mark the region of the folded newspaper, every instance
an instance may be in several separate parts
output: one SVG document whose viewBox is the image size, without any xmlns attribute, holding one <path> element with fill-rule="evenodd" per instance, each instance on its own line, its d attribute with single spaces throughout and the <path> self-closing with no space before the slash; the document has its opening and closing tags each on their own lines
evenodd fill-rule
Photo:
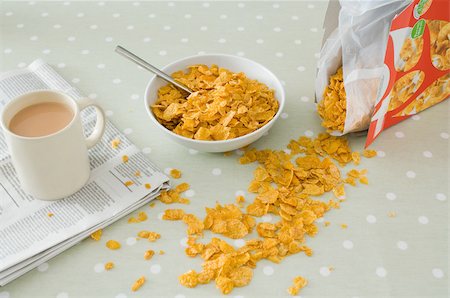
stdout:
<svg viewBox="0 0 450 298">
<path fill-rule="evenodd" d="M 168 178 L 134 145 L 115 127 L 108 121 L 102 141 L 89 151 L 91 174 L 89 181 L 82 189 L 70 196 L 58 201 L 44 201 L 36 200 L 22 191 L 8 152 L 3 135 L 0 132 L 0 287 L 6 284 L 81 241 L 95 231 L 112 223 L 147 203 L 159 195 L 161 190 L 168 188 Z M 37 60 L 26 68 L 0 74 L 0 110 L 13 98 L 26 92 L 42 89 L 52 89 L 62 91 L 77 99 L 83 96 L 54 70 L 42 60 Z M 88 109 L 82 112 L 82 119 L 87 135 L 95 126 L 95 113 L 93 109 Z M 119 148 L 111 148 L 112 139 L 120 139 Z M 127 163 L 122 162 L 122 155 L 130 156 Z M 124 182 L 130 180 L 134 182 L 131 186 L 126 186 Z M 150 184 L 152 188 L 148 189 L 144 184 Z M 140 175 L 136 177 L 135 172 L 140 170 Z"/>
</svg>

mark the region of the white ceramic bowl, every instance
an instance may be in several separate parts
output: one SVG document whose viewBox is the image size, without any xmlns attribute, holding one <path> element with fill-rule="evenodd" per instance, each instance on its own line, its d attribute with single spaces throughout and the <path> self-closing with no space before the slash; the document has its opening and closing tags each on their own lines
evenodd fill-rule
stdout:
<svg viewBox="0 0 450 298">
<path fill-rule="evenodd" d="M 196 140 L 184 137 L 174 133 L 166 128 L 157 121 L 150 107 L 157 100 L 157 90 L 168 83 L 158 77 L 154 76 L 149 82 L 146 89 L 144 99 L 145 107 L 154 124 L 167 136 L 174 141 L 189 148 L 205 152 L 225 152 L 241 148 L 259 139 L 264 133 L 268 131 L 279 117 L 284 107 L 285 99 L 285 95 L 284 90 L 280 81 L 272 72 L 260 64 L 248 59 L 236 56 L 220 54 L 209 54 L 207 55 L 199 55 L 183 58 L 174 62 L 161 69 L 168 74 L 181 70 L 187 70 L 187 67 L 196 64 L 203 64 L 207 65 L 216 64 L 233 72 L 244 72 L 249 78 L 258 80 L 266 85 L 275 91 L 275 96 L 279 103 L 279 109 L 273 119 L 264 126 L 253 132 L 243 136 L 229 140 L 213 141 Z"/>
</svg>

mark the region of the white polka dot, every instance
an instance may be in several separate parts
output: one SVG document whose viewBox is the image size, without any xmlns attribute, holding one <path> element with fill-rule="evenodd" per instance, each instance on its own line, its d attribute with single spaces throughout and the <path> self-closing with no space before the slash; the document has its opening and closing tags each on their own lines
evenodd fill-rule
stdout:
<svg viewBox="0 0 450 298">
<path fill-rule="evenodd" d="M 315 59 L 316 58 L 320 58 L 320 52 L 318 52 L 314 54 Z"/>
<path fill-rule="evenodd" d="M 159 274 L 161 271 L 161 266 L 159 264 L 155 264 L 151 266 L 150 269 L 151 273 L 155 274 Z"/>
<path fill-rule="evenodd" d="M 241 56 L 245 56 L 245 53 L 241 51 L 240 51 L 236 53 L 237 55 L 243 57 Z"/>
<path fill-rule="evenodd" d="M 404 241 L 398 241 L 397 243 L 397 247 L 401 250 L 406 250 L 408 248 L 408 244 Z"/>
<path fill-rule="evenodd" d="M 436 278 L 441 279 L 444 275 L 444 273 L 442 269 L 438 268 L 433 268 L 432 271 L 432 275 Z"/>
<path fill-rule="evenodd" d="M 283 86 L 286 86 L 286 82 L 283 80 L 280 81 Z"/>
<path fill-rule="evenodd" d="M 419 216 L 418 218 L 418 222 L 421 224 L 427 224 L 429 223 L 429 219 L 425 216 Z"/>
<path fill-rule="evenodd" d="M 395 200 L 396 198 L 396 194 L 391 192 L 387 192 L 389 193 L 386 193 L 386 198 L 389 200 Z"/>
<path fill-rule="evenodd" d="M 72 36 L 71 36 L 67 38 L 67 41 L 72 42 L 76 40 L 76 37 Z"/>
<path fill-rule="evenodd" d="M 238 248 L 242 247 L 246 244 L 245 240 L 241 239 L 238 239 L 234 240 L 234 246 Z"/>
<path fill-rule="evenodd" d="M 125 28 L 128 30 L 133 30 L 135 27 L 133 25 L 129 25 Z"/>
<path fill-rule="evenodd" d="M 271 6 L 276 9 L 280 7 L 281 6 L 277 3 L 275 3 Z"/>
<path fill-rule="evenodd" d="M 315 220 L 315 221 L 319 223 L 320 223 L 324 222 L 324 218 L 322 217 L 319 218 Z"/>
<path fill-rule="evenodd" d="M 59 24 L 56 24 L 52 26 L 54 27 L 52 28 L 56 29 L 60 29 L 63 27 Z"/>
<path fill-rule="evenodd" d="M 314 32 L 318 32 L 318 28 L 314 27 L 309 29 L 311 30 L 309 31 Z"/>
<path fill-rule="evenodd" d="M 68 6 L 71 4 L 70 1 L 67 1 L 63 2 L 63 5 Z"/>
<path fill-rule="evenodd" d="M 236 155 L 241 156 L 242 156 L 244 155 L 244 151 L 238 149 L 234 151 Z"/>
<path fill-rule="evenodd" d="M 160 52 L 159 50 L 159 55 L 164 56 L 168 53 L 166 52 L 168 51 L 162 50 Z"/>
<path fill-rule="evenodd" d="M 226 39 L 225 38 L 221 38 L 217 41 L 220 43 L 226 43 Z"/>
<path fill-rule="evenodd" d="M 187 38 L 182 38 L 180 41 L 183 43 L 186 43 L 190 40 Z"/>
<path fill-rule="evenodd" d="M 175 5 L 175 3 L 173 2 L 169 2 L 168 5 L 170 7 L 174 7 Z"/>
<path fill-rule="evenodd" d="M 104 6 L 105 4 L 105 2 L 98 2 L 97 5 L 100 6 Z"/>
<path fill-rule="evenodd" d="M 417 177 L 416 176 L 416 173 L 413 171 L 407 171 L 406 174 L 407 177 L 412 179 L 413 178 Z"/>
<path fill-rule="evenodd" d="M 352 241 L 348 240 L 344 240 L 342 244 L 344 248 L 349 250 L 353 249 L 354 245 Z"/>
<path fill-rule="evenodd" d="M 3 292 L 0 292 L 0 298 L 10 298 L 10 296 L 9 292 L 5 291 L 1 291 Z"/>
<path fill-rule="evenodd" d="M 66 64 L 64 63 L 58 63 L 57 66 L 59 68 L 65 68 Z"/>
<path fill-rule="evenodd" d="M 142 150 L 142 152 L 146 154 L 150 154 L 152 151 L 153 150 L 149 147 L 144 147 Z"/>
<path fill-rule="evenodd" d="M 198 154 L 198 151 L 194 149 L 190 149 L 188 150 L 189 154 L 194 155 Z"/>
<path fill-rule="evenodd" d="M 240 190 L 236 191 L 235 194 L 236 198 L 238 196 L 245 196 L 246 193 L 244 191 Z"/>
<path fill-rule="evenodd" d="M 299 17 L 295 15 L 293 16 L 291 16 L 291 20 L 296 20 L 294 21 L 299 20 Z"/>
<path fill-rule="evenodd" d="M 406 135 L 402 132 L 400 131 L 396 131 L 398 132 L 395 132 L 395 136 L 398 138 L 404 138 L 405 136 Z"/>
<path fill-rule="evenodd" d="M 120 13 L 115 13 L 111 15 L 113 16 L 111 17 L 115 18 L 119 18 L 120 17 Z"/>
<path fill-rule="evenodd" d="M 30 39 L 31 41 L 35 41 L 38 40 L 38 36 L 31 36 Z"/>
<path fill-rule="evenodd" d="M 311 137 L 315 134 L 310 130 L 308 130 L 304 132 L 304 135 L 308 137 Z"/>
<path fill-rule="evenodd" d="M 246 30 L 245 29 L 245 28 L 241 26 L 236 28 L 238 29 L 237 30 L 241 32 Z"/>
<path fill-rule="evenodd" d="M 258 20 L 262 20 L 263 18 L 263 16 L 261 15 L 257 15 L 254 17 Z"/>
<path fill-rule="evenodd" d="M 282 119 L 287 119 L 288 118 L 288 114 L 287 113 L 283 113 L 280 115 Z"/>
<path fill-rule="evenodd" d="M 280 58 L 284 56 L 285 55 L 281 52 L 277 52 L 276 51 L 275 56 Z"/>
<path fill-rule="evenodd" d="M 212 170 L 212 174 L 215 176 L 218 176 L 222 174 L 222 172 L 220 168 L 215 168 Z"/>
<path fill-rule="evenodd" d="M 112 42 L 113 40 L 113 38 L 111 37 L 106 37 L 105 40 L 107 42 Z"/>
<path fill-rule="evenodd" d="M 97 67 L 99 69 L 104 69 L 105 68 L 105 64 L 98 64 Z"/>
<path fill-rule="evenodd" d="M 8 54 L 12 53 L 12 49 L 8 48 L 6 48 L 6 50 L 5 48 L 3 52 L 6 54 Z"/>
<path fill-rule="evenodd" d="M 133 94 L 129 97 L 134 100 L 140 99 L 138 98 L 140 97 L 139 94 Z"/>
<path fill-rule="evenodd" d="M 146 43 L 151 41 L 151 38 L 149 37 L 145 37 L 144 39 L 143 37 L 143 42 L 147 42 Z"/>
<path fill-rule="evenodd" d="M 274 271 L 273 267 L 268 265 L 266 266 L 264 266 L 263 269 L 263 273 L 268 276 L 269 276 L 273 275 Z"/>
<path fill-rule="evenodd" d="M 294 40 L 294 43 L 298 45 L 302 44 L 302 41 L 300 40 Z"/>
<path fill-rule="evenodd" d="M 131 5 L 136 6 L 140 6 L 140 2 L 133 2 L 133 4 Z"/>
<path fill-rule="evenodd" d="M 152 13 L 153 14 L 149 14 L 148 17 L 149 18 L 155 18 L 156 16 L 156 15 Z"/>
<path fill-rule="evenodd" d="M 77 13 L 76 17 L 77 16 L 79 18 L 81 18 L 85 16 L 85 14 L 83 13 Z"/>
<path fill-rule="evenodd" d="M 309 102 L 310 100 L 310 98 L 306 96 L 301 96 L 300 100 L 304 102 Z"/>
<path fill-rule="evenodd" d="M 367 222 L 373 224 L 374 222 L 375 224 L 377 220 L 375 216 L 373 215 L 368 215 L 366 218 Z"/>
<path fill-rule="evenodd" d="M 16 27 L 20 29 L 23 28 L 24 28 L 24 24 L 17 24 Z"/>
<path fill-rule="evenodd" d="M 173 297 L 175 298 L 186 298 L 185 295 L 179 294 L 178 294 Z"/>
<path fill-rule="evenodd" d="M 126 243 L 128 246 L 132 246 L 136 244 L 137 241 L 135 237 L 130 237 L 126 239 Z"/>
<path fill-rule="evenodd" d="M 331 273 L 330 269 L 329 268 L 329 267 L 322 266 L 324 267 L 320 267 L 319 272 L 322 276 L 326 277 L 330 275 Z"/>
<path fill-rule="evenodd" d="M 92 26 L 91 24 L 89 28 L 92 30 L 94 30 L 98 29 L 98 25 L 94 24 Z"/>
<path fill-rule="evenodd" d="M 431 158 L 433 156 L 432 152 L 428 151 L 424 151 L 423 154 L 423 156 L 427 158 Z"/>
<path fill-rule="evenodd" d="M 305 71 L 306 68 L 303 66 L 299 66 L 298 65 L 297 70 L 301 72 Z"/>
<path fill-rule="evenodd" d="M 67 292 L 61 292 L 57 294 L 56 297 L 57 298 L 69 298 L 69 296 Z"/>
<path fill-rule="evenodd" d="M 100 273 L 104 271 L 104 264 L 102 263 L 98 263 L 94 266 L 94 270 L 96 273 Z"/>
<path fill-rule="evenodd" d="M 114 114 L 114 112 L 110 110 L 106 110 L 105 113 L 106 116 L 109 117 L 113 116 Z"/>
<path fill-rule="evenodd" d="M 201 26 L 200 29 L 201 31 L 205 31 L 209 28 L 206 26 Z"/>
<path fill-rule="evenodd" d="M 126 296 L 124 293 L 120 293 L 116 295 L 115 298 L 127 298 L 127 294 Z"/>
<path fill-rule="evenodd" d="M 43 263 L 37 267 L 37 270 L 40 272 L 44 272 L 48 270 L 49 266 L 49 264 L 47 263 Z"/>
<path fill-rule="evenodd" d="M 223 20 L 228 18 L 229 17 L 225 14 L 223 14 L 218 17 Z"/>
<path fill-rule="evenodd" d="M 444 139 L 449 139 L 449 134 L 445 132 L 441 132 L 443 133 L 440 133 L 440 137 Z"/>
<path fill-rule="evenodd" d="M 201 5 L 206 8 L 210 7 L 210 3 L 206 2 Z"/>
<path fill-rule="evenodd" d="M 290 155 L 292 151 L 289 149 L 283 149 L 284 152 L 289 155 L 289 153 Z"/>
<path fill-rule="evenodd" d="M 22 68 L 27 66 L 27 63 L 23 62 L 21 62 L 16 65 L 20 68 Z"/>
<path fill-rule="evenodd" d="M 377 267 L 375 273 L 376 271 L 376 275 L 380 277 L 385 277 L 387 274 L 387 272 L 385 268 L 383 267 Z"/>
<path fill-rule="evenodd" d="M 188 242 L 188 238 L 186 237 L 185 237 L 181 239 L 179 243 L 180 243 L 180 245 L 184 247 L 188 247 L 187 240 Z"/>
<path fill-rule="evenodd" d="M 13 12 L 9 12 L 11 11 L 7 12 L 3 15 L 8 16 L 12 16 L 13 14 Z"/>
<path fill-rule="evenodd" d="M 41 12 L 41 17 L 48 17 L 49 13 L 45 12 L 43 12 L 42 14 Z"/>
<path fill-rule="evenodd" d="M 306 6 L 310 9 L 314 8 L 315 6 L 313 4 L 309 4 Z"/>
<path fill-rule="evenodd" d="M 204 51 L 200 51 L 196 54 L 201 55 L 203 55 L 207 53 Z"/>
<path fill-rule="evenodd" d="M 74 83 L 79 83 L 80 81 L 80 79 L 79 78 L 75 78 L 71 80 L 73 84 Z"/>
<path fill-rule="evenodd" d="M 262 222 L 271 222 L 273 219 L 271 215 L 270 214 L 266 214 L 261 217 Z"/>
<path fill-rule="evenodd" d="M 380 150 L 377 151 L 377 156 L 380 157 L 385 157 L 386 155 L 384 151 Z"/>
<path fill-rule="evenodd" d="M 93 99 L 97 98 L 97 94 L 95 93 L 91 93 L 87 96 L 92 99 Z"/>
<path fill-rule="evenodd" d="M 283 30 L 279 27 L 275 27 L 274 26 L 273 31 L 277 32 L 281 32 Z"/>
<path fill-rule="evenodd" d="M 190 14 L 186 14 L 185 13 L 184 18 L 188 19 L 192 18 L 192 15 Z"/>
<path fill-rule="evenodd" d="M 436 199 L 440 201 L 444 201 L 447 200 L 447 196 L 443 193 L 437 193 L 435 197 L 436 197 Z"/>
<path fill-rule="evenodd" d="M 264 43 L 264 40 L 262 39 L 258 39 L 257 38 L 256 43 L 260 44 Z"/>
<path fill-rule="evenodd" d="M 239 3 L 236 5 L 240 8 L 244 8 L 245 6 L 245 4 L 243 3 Z"/>
<path fill-rule="evenodd" d="M 171 26 L 167 25 L 166 24 L 163 28 L 163 30 L 167 31 L 171 30 Z"/>
<path fill-rule="evenodd" d="M 35 1 L 29 1 L 28 4 L 34 6 L 35 5 Z"/>
<path fill-rule="evenodd" d="M 123 133 L 127 135 L 131 134 L 133 131 L 131 128 L 127 128 L 123 130 Z"/>
<path fill-rule="evenodd" d="M 186 197 L 187 197 L 189 198 L 194 196 L 195 195 L 195 191 L 191 189 L 188 190 L 184 193 Z"/>
<path fill-rule="evenodd" d="M 45 49 L 41 52 L 46 55 L 50 54 L 51 50 L 49 49 Z"/>
<path fill-rule="evenodd" d="M 121 79 L 117 78 L 115 79 L 114 79 L 111 81 L 115 84 L 120 84 L 121 83 Z"/>
</svg>

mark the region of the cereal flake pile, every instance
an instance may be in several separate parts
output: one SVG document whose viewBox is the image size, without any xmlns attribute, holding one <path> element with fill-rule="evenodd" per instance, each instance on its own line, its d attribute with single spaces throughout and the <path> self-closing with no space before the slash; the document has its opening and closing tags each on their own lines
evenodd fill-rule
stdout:
<svg viewBox="0 0 450 298">
<path fill-rule="evenodd" d="M 175 133 L 185 137 L 200 140 L 227 140 L 248 134 L 267 124 L 275 115 L 279 109 L 278 102 L 274 96 L 274 91 L 258 81 L 247 78 L 244 73 L 234 73 L 226 69 L 213 65 L 209 67 L 205 65 L 194 65 L 189 67 L 188 72 L 179 71 L 172 74 L 173 78 L 187 86 L 196 92 L 187 97 L 170 83 L 158 90 L 158 99 L 151 108 L 157 120 L 164 126 Z"/>
<path fill-rule="evenodd" d="M 335 131 L 339 131 L 343 133 L 346 116 L 346 93 L 344 88 L 343 75 L 343 70 L 341 66 L 335 74 L 330 77 L 329 85 L 325 89 L 323 95 L 323 100 L 319 102 L 317 107 L 319 115 L 322 119 L 322 126 L 326 128 L 328 132 Z"/>
<path fill-rule="evenodd" d="M 291 140 L 286 150 L 259 150 L 252 148 L 246 148 L 238 163 L 243 164 L 258 163 L 247 191 L 255 195 L 253 201 L 248 203 L 243 196 L 238 196 L 235 204 L 222 205 L 218 203 L 213 207 L 206 207 L 206 217 L 202 219 L 181 209 L 165 209 L 162 220 L 183 221 L 187 226 L 188 239 L 185 254 L 190 257 L 201 257 L 203 262 L 201 271 L 191 270 L 179 276 L 179 281 L 184 287 L 193 288 L 199 285 L 214 282 L 222 294 L 229 294 L 234 288 L 248 285 L 253 277 L 253 272 L 259 261 L 265 259 L 277 264 L 290 255 L 303 253 L 307 256 L 313 256 L 313 250 L 305 244 L 307 236 L 314 237 L 318 232 L 316 221 L 333 208 L 338 208 L 345 199 L 344 185 L 368 184 L 365 170 L 352 169 L 343 176 L 340 167 L 350 164 L 359 165 L 362 156 L 368 158 L 376 156 L 376 150 L 365 150 L 361 153 L 351 150 L 346 138 L 332 136 L 323 132 L 314 139 L 303 136 L 296 140 Z M 166 204 L 189 204 L 189 200 L 182 198 L 182 194 L 191 187 L 184 182 L 169 190 L 161 192 L 158 200 Z M 286 290 L 289 294 L 296 295 L 309 283 L 303 276 L 294 276 L 292 285 Z M 137 231 L 136 239 L 145 239 L 152 243 L 162 237 L 159 233 L 146 230 Z M 145 222 L 149 218 L 143 210 L 128 219 L 128 223 L 133 224 Z M 241 239 L 254 233 L 243 246 L 236 248 L 221 238 Z M 138 291 L 147 281 L 145 276 L 141 276 L 131 286 L 131 291 Z M 106 247 L 112 250 L 121 250 L 121 243 L 115 240 L 107 240 Z M 278 217 L 278 221 L 273 223 L 258 220 L 267 213 Z M 144 261 L 151 261 L 155 255 L 155 251 L 150 249 L 142 252 Z M 217 236 L 205 244 L 200 241 L 208 230 Z M 92 239 L 99 241 L 103 235 L 101 229 L 91 235 Z M 181 171 L 173 169 L 171 173 L 174 179 L 181 177 Z M 109 271 L 116 267 L 112 261 L 105 264 L 105 270 Z M 326 202 L 319 197 L 329 193 L 334 194 Z M 329 226 L 330 222 L 324 222 L 323 227 Z M 341 224 L 342 229 L 346 228 L 347 224 Z M 165 254 L 161 249 L 159 255 Z"/>
</svg>

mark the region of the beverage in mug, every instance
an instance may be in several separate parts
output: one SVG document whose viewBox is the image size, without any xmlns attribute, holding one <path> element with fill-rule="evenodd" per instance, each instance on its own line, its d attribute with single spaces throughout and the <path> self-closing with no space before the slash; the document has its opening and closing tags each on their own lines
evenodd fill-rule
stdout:
<svg viewBox="0 0 450 298">
<path fill-rule="evenodd" d="M 44 90 L 27 93 L 14 99 L 5 106 L 0 116 L 0 125 L 3 130 L 11 158 L 22 188 L 27 193 L 38 199 L 47 200 L 55 200 L 71 195 L 85 185 L 90 175 L 90 167 L 88 153 L 88 149 L 94 146 L 102 137 L 105 126 L 105 119 L 103 110 L 88 98 L 82 98 L 76 101 L 68 95 L 57 91 Z M 96 110 L 97 117 L 95 126 L 91 135 L 85 138 L 81 122 L 80 111 L 92 105 Z"/>
</svg>

